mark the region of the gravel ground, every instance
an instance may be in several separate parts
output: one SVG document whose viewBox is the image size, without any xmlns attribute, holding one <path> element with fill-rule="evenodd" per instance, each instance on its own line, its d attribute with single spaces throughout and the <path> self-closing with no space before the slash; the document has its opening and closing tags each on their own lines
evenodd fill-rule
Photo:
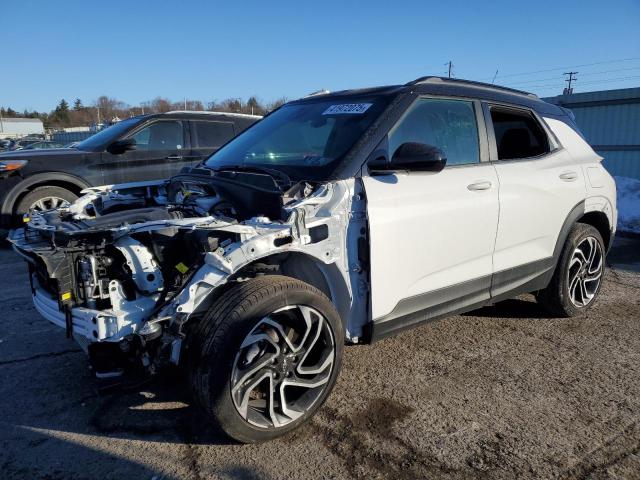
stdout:
<svg viewBox="0 0 640 480">
<path fill-rule="evenodd" d="M 596 305 L 583 318 L 565 319 L 549 318 L 528 295 L 418 328 L 374 345 L 347 348 L 341 378 L 327 403 L 307 426 L 281 439 L 267 444 L 246 446 L 233 444 L 209 431 L 192 407 L 179 380 L 166 378 L 136 389 L 98 395 L 83 353 L 58 329 L 42 319 L 32 307 L 24 263 L 7 249 L 0 250 L 1 277 L 0 282 L 0 399 L 0 476 L 5 479 L 22 478 L 64 479 L 69 478 L 135 479 L 212 478 L 367 478 L 640 478 L 640 240 L 619 239 L 611 257 L 602 294 Z"/>
</svg>

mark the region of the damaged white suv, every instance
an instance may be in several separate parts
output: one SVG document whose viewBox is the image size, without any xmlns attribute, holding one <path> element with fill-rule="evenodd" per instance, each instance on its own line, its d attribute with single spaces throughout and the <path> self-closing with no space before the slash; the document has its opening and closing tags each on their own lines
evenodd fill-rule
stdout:
<svg viewBox="0 0 640 480">
<path fill-rule="evenodd" d="M 242 443 L 268 440 L 298 427 L 321 406 L 337 380 L 344 344 L 370 342 L 438 317 L 474 309 L 528 291 L 559 317 L 580 314 L 594 303 L 602 282 L 605 254 L 612 242 L 616 223 L 615 184 L 577 130 L 570 112 L 523 92 L 471 82 L 428 77 L 404 85 L 315 95 L 286 104 L 249 128 L 205 161 L 166 181 L 94 187 L 69 207 L 35 214 L 9 236 L 15 250 L 27 260 L 36 309 L 48 320 L 60 326 L 86 350 L 98 378 L 157 372 L 164 366 L 178 363 L 187 373 L 196 400 L 214 424 Z"/>
</svg>

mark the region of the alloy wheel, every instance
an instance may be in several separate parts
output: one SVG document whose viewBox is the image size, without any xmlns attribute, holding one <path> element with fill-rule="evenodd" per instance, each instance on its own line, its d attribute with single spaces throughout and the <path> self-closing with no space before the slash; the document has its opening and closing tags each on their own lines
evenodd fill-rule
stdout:
<svg viewBox="0 0 640 480">
<path fill-rule="evenodd" d="M 69 206 L 70 202 L 62 198 L 53 196 L 48 196 L 37 200 L 29 207 L 29 211 L 34 211 L 38 212 L 60 208 L 65 208 Z"/>
<path fill-rule="evenodd" d="M 602 248 L 599 241 L 595 237 L 589 236 L 582 240 L 574 250 L 568 268 L 568 289 L 571 302 L 577 307 L 584 307 L 592 302 L 597 292 L 602 278 L 603 270 L 603 259 Z"/>
<path fill-rule="evenodd" d="M 328 385 L 334 368 L 335 350 L 334 334 L 328 321 L 320 312 L 308 306 L 296 305 L 279 309 L 261 319 L 245 338 L 234 361 L 231 380 L 231 391 L 233 402 L 238 412 L 248 423 L 261 428 L 271 429 L 285 426 L 305 414 L 320 398 Z"/>
</svg>

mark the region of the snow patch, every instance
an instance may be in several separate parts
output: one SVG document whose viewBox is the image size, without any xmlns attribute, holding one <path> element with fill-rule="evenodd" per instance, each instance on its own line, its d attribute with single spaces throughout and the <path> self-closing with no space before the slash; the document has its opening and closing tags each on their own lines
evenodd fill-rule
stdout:
<svg viewBox="0 0 640 480">
<path fill-rule="evenodd" d="M 640 180 L 626 177 L 614 177 L 616 183 L 617 191 L 618 224 L 617 229 L 621 231 L 637 233 L 640 234 Z"/>
</svg>

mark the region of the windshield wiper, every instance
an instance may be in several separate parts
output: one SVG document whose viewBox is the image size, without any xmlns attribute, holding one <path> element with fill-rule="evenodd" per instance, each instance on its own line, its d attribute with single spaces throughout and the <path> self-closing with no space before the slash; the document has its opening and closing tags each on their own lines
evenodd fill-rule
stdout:
<svg viewBox="0 0 640 480">
<path fill-rule="evenodd" d="M 291 186 L 292 182 L 290 177 L 282 171 L 265 167 L 252 165 L 223 165 L 218 167 L 208 167 L 215 171 L 237 171 L 244 172 L 263 173 L 272 177 L 278 185 L 287 188 Z"/>
</svg>

